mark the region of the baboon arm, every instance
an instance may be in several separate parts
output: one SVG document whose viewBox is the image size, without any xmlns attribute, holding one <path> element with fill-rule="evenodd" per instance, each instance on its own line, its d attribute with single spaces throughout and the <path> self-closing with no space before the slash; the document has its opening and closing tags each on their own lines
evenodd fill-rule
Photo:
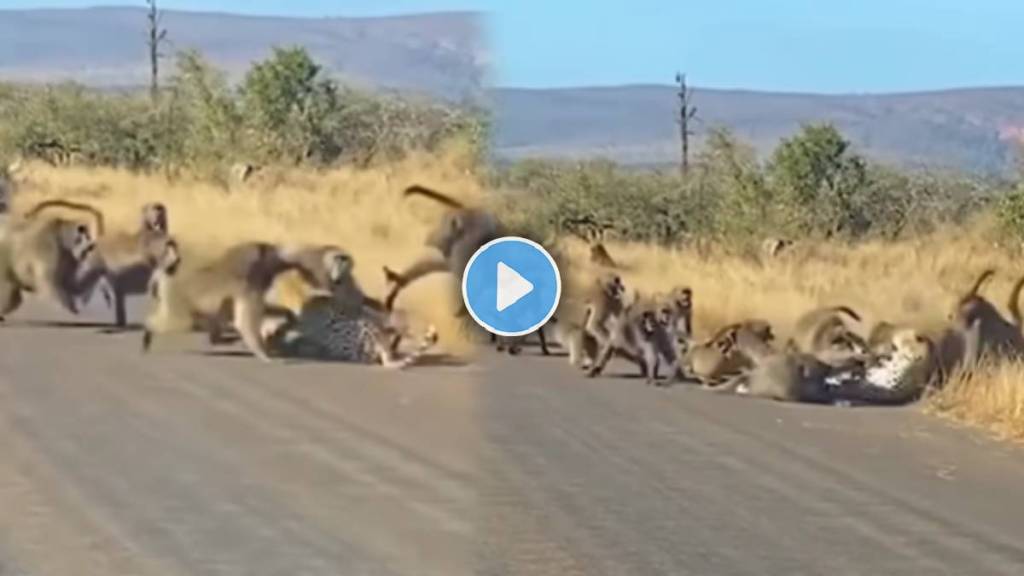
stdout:
<svg viewBox="0 0 1024 576">
<path fill-rule="evenodd" d="M 431 273 L 448 272 L 448 265 L 444 259 L 433 257 L 423 257 L 407 269 L 397 275 L 397 278 L 393 278 L 394 284 L 385 301 L 384 307 L 387 311 L 393 309 L 394 303 L 402 289 L 414 281 Z"/>
<path fill-rule="evenodd" d="M 236 327 L 244 343 L 257 358 L 264 361 L 269 361 L 270 359 L 262 338 L 260 332 L 263 309 L 262 303 L 256 298 L 237 298 L 234 303 L 234 319 Z"/>
</svg>

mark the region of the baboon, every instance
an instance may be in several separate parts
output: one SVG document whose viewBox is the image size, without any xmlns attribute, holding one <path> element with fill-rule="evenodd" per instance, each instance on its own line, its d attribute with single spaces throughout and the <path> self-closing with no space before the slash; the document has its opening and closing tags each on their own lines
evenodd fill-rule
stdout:
<svg viewBox="0 0 1024 576">
<path fill-rule="evenodd" d="M 416 280 L 431 273 L 449 272 L 460 284 L 468 261 L 480 247 L 490 241 L 506 235 L 506 229 L 493 213 L 481 209 L 471 208 L 440 192 L 422 186 L 412 185 L 404 191 L 403 196 L 421 195 L 438 202 L 450 210 L 428 236 L 425 244 L 441 253 L 433 257 L 423 257 L 401 272 L 395 272 L 385 267 L 385 273 L 391 288 L 385 300 L 385 307 L 390 310 L 401 290 Z M 460 315 L 465 314 L 464 302 L 459 301 Z"/>
<path fill-rule="evenodd" d="M 43 297 L 59 304 L 70 313 L 77 314 L 78 309 L 73 297 L 74 291 L 67 287 L 72 283 L 74 272 L 79 263 L 94 248 L 93 239 L 86 225 L 61 218 L 55 218 L 37 222 L 25 223 L 24 227 L 9 231 L 10 235 L 0 241 L 0 321 L 19 307 L 23 300 L 23 292 L 36 293 Z"/>
<path fill-rule="evenodd" d="M 762 243 L 762 253 L 765 258 L 770 259 L 777 257 L 781 253 L 794 244 L 792 240 L 771 237 L 766 239 Z"/>
<path fill-rule="evenodd" d="M 229 311 L 234 326 L 247 348 L 260 360 L 270 361 L 261 333 L 261 327 L 266 308 L 265 297 L 275 278 L 287 270 L 297 270 L 310 285 L 327 290 L 332 267 L 349 258 L 344 251 L 332 246 L 289 248 L 261 242 L 251 242 L 235 245 L 209 264 L 187 271 L 178 269 L 177 262 L 181 259 L 166 256 L 154 273 L 153 292 L 158 295 L 146 320 L 142 343 L 143 352 L 148 351 L 156 334 L 190 331 L 198 327 L 208 329 L 212 337 L 225 321 Z M 172 269 L 165 266 L 169 262 L 175 263 Z"/>
<path fill-rule="evenodd" d="M 33 292 L 59 304 L 70 313 L 77 314 L 79 309 L 73 298 L 78 290 L 75 277 L 77 266 L 94 248 L 95 239 L 104 232 L 103 215 L 92 206 L 61 200 L 50 200 L 39 203 L 21 217 L 6 221 L 0 229 L 0 319 L 16 310 L 22 302 L 22 292 Z M 67 218 L 43 216 L 42 212 L 55 207 L 65 208 L 88 215 L 92 227 Z"/>
<path fill-rule="evenodd" d="M 900 326 L 886 321 L 882 321 L 875 324 L 869 334 L 867 341 L 868 348 L 872 354 L 878 356 L 888 354 L 892 352 L 893 340 L 893 336 L 902 329 Z"/>
<path fill-rule="evenodd" d="M 685 352 L 693 336 L 692 320 L 693 314 L 693 290 L 687 286 L 682 286 L 674 289 L 665 297 L 665 304 L 670 308 L 675 320 L 675 325 L 674 329 L 677 336 L 678 344 L 683 347 L 683 352 Z"/>
<path fill-rule="evenodd" d="M 733 376 L 752 366 L 751 354 L 766 355 L 774 352 L 773 344 L 775 337 L 770 324 L 763 320 L 754 319 L 728 325 L 720 329 L 707 341 L 690 347 L 686 355 L 687 376 L 706 385 L 718 383 L 723 379 Z"/>
<path fill-rule="evenodd" d="M 949 316 L 953 333 L 951 337 L 962 339 L 971 334 L 971 327 L 977 322 L 977 334 L 978 342 L 973 346 L 968 345 L 964 348 L 973 348 L 976 352 L 961 359 L 970 366 L 977 360 L 979 355 L 990 354 L 996 357 L 1009 358 L 1019 358 L 1024 352 L 1024 335 L 1022 335 L 1022 320 L 1019 302 L 1021 290 L 1024 285 L 1024 276 L 1018 279 L 1012 287 L 1007 306 L 1012 318 L 1012 322 L 1006 320 L 989 300 L 978 294 L 979 290 L 994 274 L 994 270 L 984 270 L 969 291 L 956 302 Z"/>
<path fill-rule="evenodd" d="M 846 306 L 835 306 L 812 310 L 799 318 L 794 327 L 793 341 L 797 350 L 812 355 L 829 364 L 843 364 L 850 356 L 863 356 L 867 351 L 867 342 L 847 325 L 843 318 L 848 317 L 860 323 L 861 318 L 855 311 Z"/>
<path fill-rule="evenodd" d="M 587 332 L 585 327 L 593 310 L 588 307 L 585 312 L 584 318 L 582 323 L 561 320 L 553 317 L 549 322 L 553 328 L 555 341 L 568 352 L 568 358 L 570 365 L 577 368 L 588 369 L 592 366 L 599 352 L 598 342 L 596 338 Z"/>
<path fill-rule="evenodd" d="M 608 326 L 609 337 L 600 344 L 597 359 L 587 373 L 589 377 L 595 377 L 601 373 L 611 358 L 616 355 L 632 362 L 638 366 L 646 384 L 658 384 L 658 370 L 662 359 L 669 365 L 670 379 L 678 379 L 680 374 L 675 346 L 675 336 L 672 332 L 674 318 L 665 318 L 659 319 L 656 311 L 648 309 L 636 309 L 633 301 L 621 313 L 610 316 Z"/>
<path fill-rule="evenodd" d="M 801 353 L 789 346 L 789 350 L 758 356 L 751 351 L 744 351 L 754 357 L 752 367 L 733 377 L 724 384 L 711 388 L 712 392 L 731 393 L 778 401 L 818 403 L 826 403 L 832 400 L 827 388 L 826 378 L 838 369 L 820 361 L 812 355 Z"/>
<path fill-rule="evenodd" d="M 104 295 L 115 308 L 115 325 L 122 329 L 127 323 L 125 302 L 126 296 L 145 294 L 153 271 L 165 249 L 165 244 L 169 236 L 167 209 L 162 203 L 152 202 L 144 205 L 141 210 L 141 221 L 139 229 L 133 232 L 105 236 L 97 241 L 96 247 L 79 267 L 76 276 L 76 283 L 79 288 L 78 296 L 84 301 L 88 301 L 96 285 L 102 280 L 106 282 Z"/>
<path fill-rule="evenodd" d="M 254 174 L 260 170 L 260 168 L 251 164 L 243 162 L 239 162 L 234 164 L 230 169 L 232 182 L 233 181 L 240 184 L 245 182 Z"/>
</svg>

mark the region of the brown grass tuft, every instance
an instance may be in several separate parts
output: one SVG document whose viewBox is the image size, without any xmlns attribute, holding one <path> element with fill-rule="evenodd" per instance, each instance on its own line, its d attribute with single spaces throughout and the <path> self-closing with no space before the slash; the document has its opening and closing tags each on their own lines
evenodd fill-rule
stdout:
<svg viewBox="0 0 1024 576">
<path fill-rule="evenodd" d="M 1024 440 L 1024 362 L 992 362 L 983 362 L 973 370 L 956 372 L 942 389 L 929 397 L 926 405 L 928 412 L 960 422 L 982 427 L 1005 439 Z"/>
</svg>

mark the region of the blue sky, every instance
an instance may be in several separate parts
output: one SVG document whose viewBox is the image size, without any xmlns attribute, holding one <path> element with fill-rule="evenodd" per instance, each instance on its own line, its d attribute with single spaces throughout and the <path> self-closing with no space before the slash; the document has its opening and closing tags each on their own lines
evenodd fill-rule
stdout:
<svg viewBox="0 0 1024 576">
<path fill-rule="evenodd" d="M 445 10 L 474 10 L 488 12 L 490 44 L 496 66 L 495 77 L 501 85 L 538 87 L 671 82 L 676 69 L 685 70 L 699 86 L 822 92 L 880 92 L 931 89 L 960 86 L 1024 85 L 1024 43 L 1020 31 L 1024 22 L 1024 1 L 1018 0 L 484 0 L 339 0 L 331 2 L 306 0 L 162 0 L 162 7 L 308 16 L 357 16 Z M 0 0 L 0 8 L 96 5 L 96 0 Z"/>
</svg>

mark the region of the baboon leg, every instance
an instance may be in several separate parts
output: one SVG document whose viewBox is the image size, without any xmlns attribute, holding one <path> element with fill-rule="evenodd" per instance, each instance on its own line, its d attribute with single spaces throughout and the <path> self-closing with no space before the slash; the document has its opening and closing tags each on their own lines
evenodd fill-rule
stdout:
<svg viewBox="0 0 1024 576">
<path fill-rule="evenodd" d="M 613 355 L 615 351 L 615 346 L 610 342 L 602 347 L 598 355 L 598 356 L 592 364 L 588 374 L 589 377 L 594 377 L 600 374 L 604 369 L 606 365 Z"/>
<path fill-rule="evenodd" d="M 21 289 L 16 284 L 5 278 L 0 278 L 0 320 L 3 320 L 5 316 L 16 310 L 20 305 L 22 301 Z"/>
<path fill-rule="evenodd" d="M 261 361 L 269 362 L 270 358 L 260 335 L 260 329 L 263 312 L 263 304 L 260 295 L 238 298 L 234 301 L 234 324 L 247 348 Z"/>
<path fill-rule="evenodd" d="M 62 286 L 57 275 L 52 273 L 43 275 L 38 284 L 38 291 L 41 296 L 59 304 L 66 310 L 72 314 L 77 315 L 79 311 L 74 299 L 73 295 Z"/>
<path fill-rule="evenodd" d="M 722 384 L 718 385 L 708 385 L 704 387 L 709 390 L 718 393 L 737 393 L 739 387 L 749 380 L 748 376 L 745 374 L 738 374 L 730 378 Z"/>
<path fill-rule="evenodd" d="M 152 345 L 153 339 L 153 333 L 148 326 L 143 330 L 142 341 L 142 353 L 148 353 Z"/>
<path fill-rule="evenodd" d="M 403 272 L 397 274 L 386 270 L 389 283 L 393 283 L 394 285 L 385 300 L 385 308 L 389 310 L 393 308 L 394 302 L 401 290 L 416 280 L 433 273 L 448 272 L 449 268 L 447 262 L 443 259 L 432 257 L 423 257 Z"/>
<path fill-rule="evenodd" d="M 543 355 L 548 356 L 550 355 L 543 326 L 538 329 L 537 333 L 540 343 L 541 350 Z"/>
<path fill-rule="evenodd" d="M 113 286 L 113 293 L 115 313 L 115 325 L 119 328 L 123 328 L 127 325 L 126 302 L 126 295 L 115 283 Z"/>
</svg>

